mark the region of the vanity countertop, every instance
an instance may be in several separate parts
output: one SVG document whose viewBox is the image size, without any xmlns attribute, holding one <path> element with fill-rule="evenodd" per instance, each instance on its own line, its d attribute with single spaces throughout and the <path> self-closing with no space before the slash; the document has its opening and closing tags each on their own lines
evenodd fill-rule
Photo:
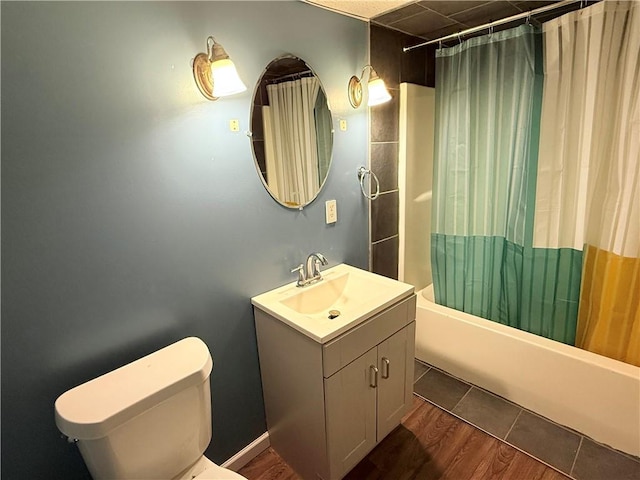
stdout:
<svg viewBox="0 0 640 480">
<path fill-rule="evenodd" d="M 324 344 L 399 301 L 412 295 L 415 288 L 411 285 L 388 278 L 345 264 L 340 264 L 322 272 L 322 280 L 309 286 L 299 287 L 294 282 L 256 296 L 251 299 L 253 305 L 285 323 L 291 327 L 318 342 Z M 329 318 L 335 315 L 336 311 L 340 313 L 334 318 Z"/>
</svg>

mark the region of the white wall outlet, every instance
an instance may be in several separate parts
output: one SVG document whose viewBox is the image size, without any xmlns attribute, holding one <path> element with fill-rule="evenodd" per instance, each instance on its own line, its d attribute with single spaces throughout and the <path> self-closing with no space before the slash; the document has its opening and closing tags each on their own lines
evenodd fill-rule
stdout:
<svg viewBox="0 0 640 480">
<path fill-rule="evenodd" d="M 347 131 L 347 121 L 344 119 L 340 119 L 339 123 L 339 127 L 341 131 Z"/>
<path fill-rule="evenodd" d="M 230 131 L 234 132 L 238 132 L 240 130 L 239 121 L 240 120 L 235 119 L 231 119 L 229 122 L 229 127 Z"/>
<path fill-rule="evenodd" d="M 333 200 L 329 200 L 325 202 L 326 214 L 326 224 L 336 223 L 337 219 L 337 203 L 335 199 Z"/>
</svg>

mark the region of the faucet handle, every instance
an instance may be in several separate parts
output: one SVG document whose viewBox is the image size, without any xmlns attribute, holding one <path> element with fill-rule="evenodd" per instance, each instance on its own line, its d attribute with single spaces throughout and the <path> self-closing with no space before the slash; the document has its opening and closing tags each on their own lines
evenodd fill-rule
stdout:
<svg viewBox="0 0 640 480">
<path fill-rule="evenodd" d="M 305 282 L 304 264 L 301 264 L 291 270 L 291 273 L 298 272 L 298 282 L 297 282 L 299 286 Z"/>
</svg>

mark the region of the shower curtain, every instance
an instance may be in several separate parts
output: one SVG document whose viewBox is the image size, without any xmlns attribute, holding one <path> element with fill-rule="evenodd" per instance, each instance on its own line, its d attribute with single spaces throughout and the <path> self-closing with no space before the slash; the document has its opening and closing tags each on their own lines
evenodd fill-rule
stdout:
<svg viewBox="0 0 640 480">
<path fill-rule="evenodd" d="M 267 92 L 270 106 L 263 108 L 263 114 L 265 133 L 265 151 L 268 187 L 276 193 L 279 199 L 290 206 L 304 205 L 314 198 L 319 189 L 318 153 L 315 108 L 321 85 L 316 77 L 306 77 L 297 80 L 267 85 Z"/>
<path fill-rule="evenodd" d="M 638 2 L 604 1 L 586 9 L 563 16 L 543 25 L 545 48 L 544 53 L 545 77 L 542 113 L 534 244 L 583 249 L 582 283 L 579 307 L 576 346 L 640 366 L 640 9 Z"/>
<path fill-rule="evenodd" d="M 569 344 L 574 344 L 631 363 L 640 364 L 640 326 L 638 320 L 639 195 L 638 120 L 638 13 L 634 2 L 603 2 L 545 24 L 543 33 L 529 25 L 473 39 L 436 53 L 436 137 L 432 231 L 432 257 L 436 302 Z"/>
<path fill-rule="evenodd" d="M 333 129 L 331 113 L 327 106 L 327 100 L 322 88 L 319 88 L 315 107 L 314 116 L 316 127 L 317 145 L 318 167 L 319 181 L 321 182 L 327 177 L 331 159 L 333 139 Z"/>
</svg>

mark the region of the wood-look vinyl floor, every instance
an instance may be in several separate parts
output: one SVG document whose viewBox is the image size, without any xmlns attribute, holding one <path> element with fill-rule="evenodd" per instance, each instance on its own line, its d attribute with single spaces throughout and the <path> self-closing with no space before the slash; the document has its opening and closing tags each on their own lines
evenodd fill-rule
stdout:
<svg viewBox="0 0 640 480">
<path fill-rule="evenodd" d="M 433 480 L 440 479 L 463 480 L 479 479 L 506 480 L 568 480 L 566 476 L 512 447 L 419 398 L 415 396 L 412 409 L 404 418 L 401 425 L 386 438 L 344 478 L 350 480 L 393 480 L 406 479 Z M 251 480 L 300 480 L 299 476 L 281 459 L 273 449 L 269 448 L 240 470 L 240 474 Z"/>
</svg>

